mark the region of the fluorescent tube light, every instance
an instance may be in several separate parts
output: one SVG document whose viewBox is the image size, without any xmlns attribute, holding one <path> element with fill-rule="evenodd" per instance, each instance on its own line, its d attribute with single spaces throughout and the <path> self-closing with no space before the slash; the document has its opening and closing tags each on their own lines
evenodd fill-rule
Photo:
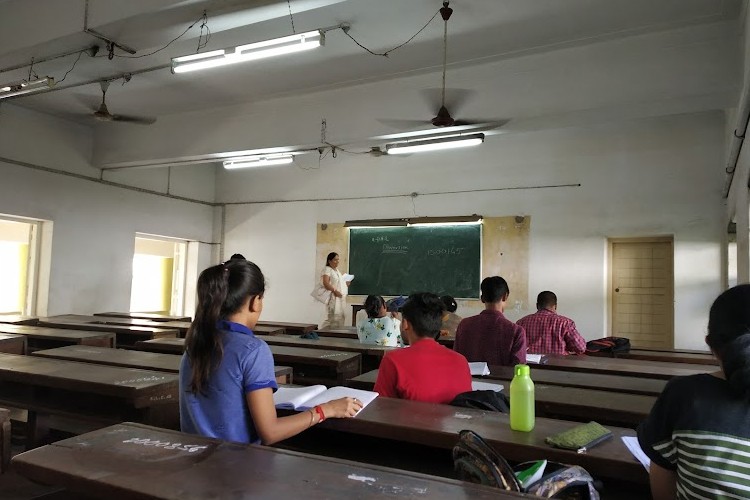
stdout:
<svg viewBox="0 0 750 500">
<path fill-rule="evenodd" d="M 406 219 L 377 219 L 373 220 L 360 220 L 346 221 L 343 227 L 365 227 L 369 228 L 378 227 L 405 227 L 409 224 Z"/>
<path fill-rule="evenodd" d="M 0 86 L 0 99 L 22 95 L 47 89 L 55 85 L 54 78 L 50 77 L 45 77 L 32 81 L 22 81 Z"/>
<path fill-rule="evenodd" d="M 172 58 L 172 65 L 171 69 L 173 73 L 180 73 L 223 66 L 231 64 L 308 50 L 325 45 L 325 36 L 323 31 L 317 30 L 274 39 L 218 50 Z"/>
<path fill-rule="evenodd" d="M 413 140 L 389 144 L 385 145 L 387 154 L 406 154 L 418 152 L 432 151 L 466 147 L 478 145 L 484 142 L 484 134 L 477 134 L 451 136 L 434 139 Z"/>
<path fill-rule="evenodd" d="M 268 166 L 288 164 L 293 162 L 293 155 L 284 155 L 282 156 L 269 157 L 261 156 L 235 159 L 224 161 L 223 165 L 225 169 L 239 169 L 244 168 Z"/>
</svg>

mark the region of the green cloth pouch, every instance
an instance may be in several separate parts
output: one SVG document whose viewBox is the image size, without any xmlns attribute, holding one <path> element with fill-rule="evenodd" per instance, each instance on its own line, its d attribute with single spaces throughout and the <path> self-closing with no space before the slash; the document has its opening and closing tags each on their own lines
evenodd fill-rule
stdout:
<svg viewBox="0 0 750 500">
<path fill-rule="evenodd" d="M 586 424 L 580 425 L 555 435 L 546 438 L 545 442 L 555 447 L 563 449 L 574 450 L 578 453 L 584 453 L 590 448 L 612 437 L 612 431 L 593 421 Z"/>
</svg>

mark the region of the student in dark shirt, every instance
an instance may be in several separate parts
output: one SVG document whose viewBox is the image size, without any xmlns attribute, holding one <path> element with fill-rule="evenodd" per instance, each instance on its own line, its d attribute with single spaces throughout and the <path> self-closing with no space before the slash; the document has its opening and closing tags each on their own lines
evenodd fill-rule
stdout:
<svg viewBox="0 0 750 500">
<path fill-rule="evenodd" d="M 737 286 L 722 293 L 712 305 L 709 315 L 707 343 L 721 364 L 721 370 L 714 373 L 672 378 L 655 404 L 648 418 L 638 427 L 638 436 L 641 447 L 651 460 L 650 473 L 651 488 L 654 499 L 729 499 L 750 497 L 750 284 Z"/>
</svg>

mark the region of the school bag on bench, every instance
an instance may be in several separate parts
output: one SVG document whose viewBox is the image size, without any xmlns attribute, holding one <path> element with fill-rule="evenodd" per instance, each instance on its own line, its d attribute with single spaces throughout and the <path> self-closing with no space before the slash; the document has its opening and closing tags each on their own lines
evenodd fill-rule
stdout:
<svg viewBox="0 0 750 500">
<path fill-rule="evenodd" d="M 599 500 L 599 495 L 594 486 L 594 480 L 588 472 L 581 467 L 546 461 L 521 463 L 514 468 L 478 435 L 471 430 L 462 430 L 459 434 L 459 441 L 452 450 L 454 466 L 460 480 L 497 487 L 503 490 L 528 493 L 544 498 L 571 500 Z"/>
<path fill-rule="evenodd" d="M 591 340 L 586 343 L 586 354 L 600 355 L 605 354 L 615 357 L 620 354 L 627 354 L 630 350 L 630 341 L 628 338 L 620 337 L 605 337 L 599 339 Z"/>
</svg>

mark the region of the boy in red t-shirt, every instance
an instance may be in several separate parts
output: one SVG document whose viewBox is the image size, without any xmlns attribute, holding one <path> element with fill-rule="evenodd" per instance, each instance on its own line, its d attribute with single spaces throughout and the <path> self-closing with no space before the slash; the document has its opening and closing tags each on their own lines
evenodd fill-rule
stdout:
<svg viewBox="0 0 750 500">
<path fill-rule="evenodd" d="M 453 400 L 458 394 L 472 390 L 470 370 L 465 357 L 435 342 L 441 328 L 444 305 L 437 295 L 430 293 L 418 293 L 410 296 L 401 309 L 403 319 L 400 327 L 403 341 L 411 347 L 388 352 L 382 360 L 374 390 L 381 396 L 436 403 L 446 404 Z"/>
</svg>

